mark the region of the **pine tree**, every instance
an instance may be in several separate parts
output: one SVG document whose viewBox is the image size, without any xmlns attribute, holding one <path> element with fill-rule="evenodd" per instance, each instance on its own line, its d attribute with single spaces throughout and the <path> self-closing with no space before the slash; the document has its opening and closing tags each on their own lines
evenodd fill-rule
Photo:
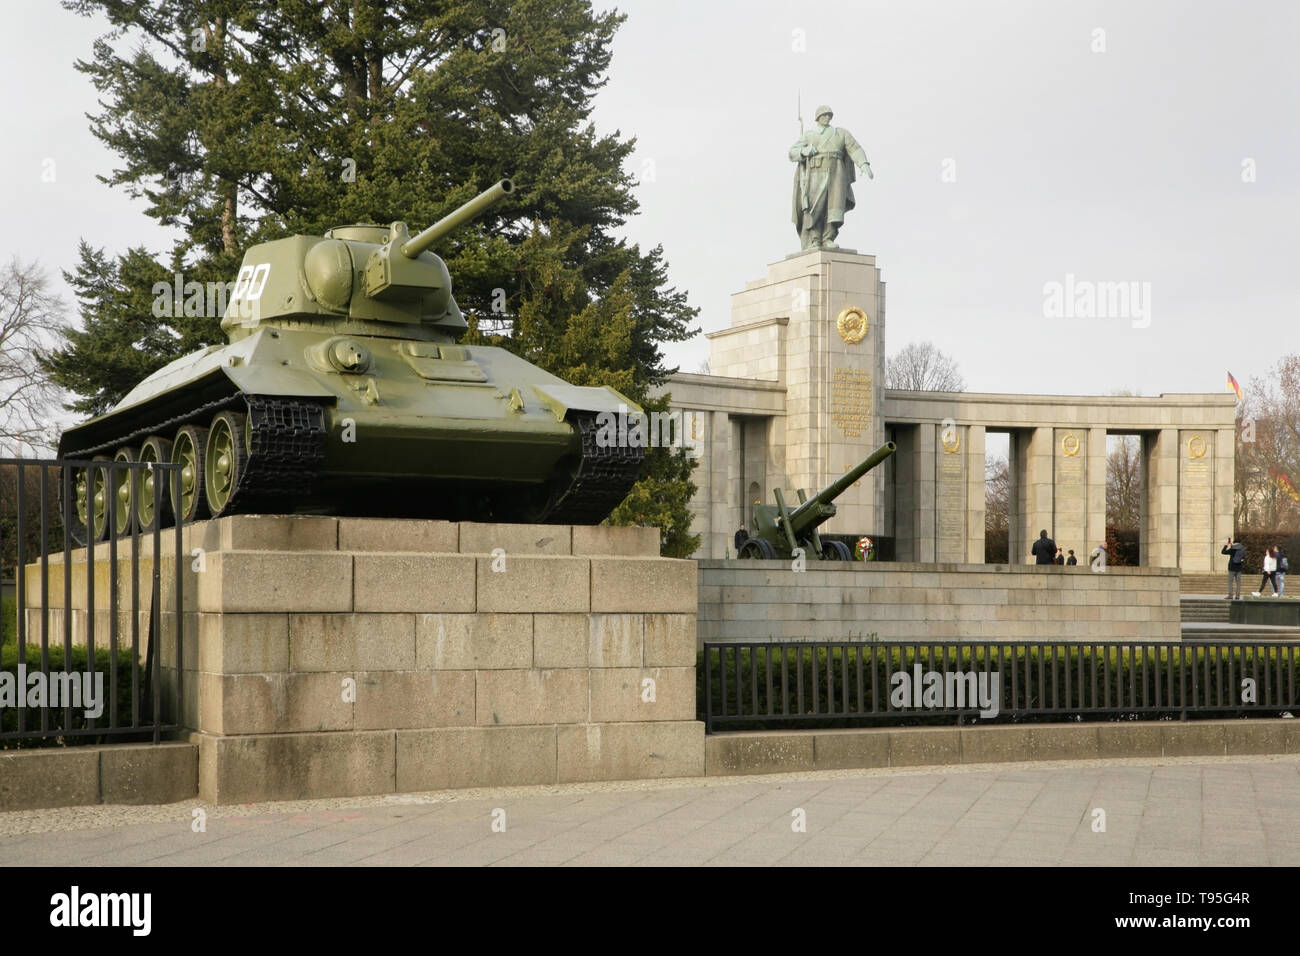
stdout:
<svg viewBox="0 0 1300 956">
<path fill-rule="evenodd" d="M 284 0 L 66 0 L 65 7 L 85 15 L 102 15 L 133 44 L 100 42 L 78 68 L 91 78 L 104 104 L 91 129 L 123 162 L 102 180 L 144 200 L 146 214 L 184 233 L 170 255 L 187 280 L 228 281 L 248 244 L 297 233 L 316 234 L 342 223 L 407 221 L 414 229 L 434 221 L 505 175 L 512 174 L 519 188 L 476 223 L 446 238 L 436 250 L 449 264 L 458 302 L 473 326 L 465 341 L 497 343 L 576 384 L 608 384 L 642 404 L 668 377 L 661 345 L 690 337 L 696 312 L 668 282 L 662 247 L 645 251 L 612 235 L 637 209 L 633 178 L 621 168 L 635 141 L 597 133 L 588 118 L 611 59 L 610 44 L 623 14 L 593 12 L 587 0 L 330 0 L 312 5 Z M 83 258 L 75 275 L 86 328 L 50 360 L 56 381 L 83 396 L 77 410 L 99 411 L 115 402 L 144 372 L 201 344 L 223 343 L 218 315 L 169 323 L 138 307 L 153 300 L 134 249 L 123 258 Z M 644 488 L 664 529 L 665 554 L 689 554 L 690 459 L 655 448 L 649 457 Z M 115 290 L 110 305 L 87 304 L 81 289 L 98 285 Z M 136 309 L 125 328 L 109 328 L 128 305 Z M 134 359 L 124 354 L 130 342 L 147 342 Z M 623 507 L 616 520 L 635 520 Z M 135 325 L 157 325 L 149 335 Z"/>
</svg>

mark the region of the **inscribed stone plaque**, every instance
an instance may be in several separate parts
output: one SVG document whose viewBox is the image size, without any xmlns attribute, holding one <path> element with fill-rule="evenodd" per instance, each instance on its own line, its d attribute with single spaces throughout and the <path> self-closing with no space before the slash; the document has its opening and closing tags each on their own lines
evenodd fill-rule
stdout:
<svg viewBox="0 0 1300 956">
<path fill-rule="evenodd" d="M 936 502 L 936 558 L 940 561 L 960 562 L 965 560 L 966 546 L 966 519 L 964 455 L 959 452 L 950 452 L 940 443 L 935 450 L 937 455 L 935 488 Z"/>
<path fill-rule="evenodd" d="M 831 390 L 831 413 L 832 421 L 845 437 L 858 438 L 870 428 L 872 411 L 872 379 L 869 371 L 836 367 L 833 371 Z"/>
</svg>

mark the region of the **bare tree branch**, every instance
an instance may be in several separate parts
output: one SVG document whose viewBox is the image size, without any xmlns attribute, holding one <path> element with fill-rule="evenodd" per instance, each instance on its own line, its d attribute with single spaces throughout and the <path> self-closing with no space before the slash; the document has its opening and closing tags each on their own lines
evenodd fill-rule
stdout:
<svg viewBox="0 0 1300 956">
<path fill-rule="evenodd" d="M 956 362 L 929 342 L 909 344 L 886 361 L 886 387 L 895 389 L 958 392 L 965 391 L 967 385 L 959 372 Z"/>
<path fill-rule="evenodd" d="M 54 344 L 58 333 L 66 324 L 63 301 L 50 291 L 49 278 L 37 262 L 25 265 L 15 256 L 0 272 L 0 455 L 15 456 L 54 448 L 58 430 L 53 418 L 61 396 L 37 361 L 39 354 Z"/>
</svg>

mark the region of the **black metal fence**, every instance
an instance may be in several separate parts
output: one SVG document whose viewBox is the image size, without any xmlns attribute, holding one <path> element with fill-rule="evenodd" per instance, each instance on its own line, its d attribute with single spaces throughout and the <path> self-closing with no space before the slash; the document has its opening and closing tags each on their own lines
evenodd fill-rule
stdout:
<svg viewBox="0 0 1300 956">
<path fill-rule="evenodd" d="M 126 741 L 151 738 L 154 743 L 179 726 L 183 703 L 183 541 L 180 521 L 168 528 L 167 490 L 176 501 L 181 491 L 181 465 L 160 462 L 0 459 L 0 565 L 14 576 L 14 597 L 3 599 L 0 617 L 0 748 L 58 742 Z M 174 684 L 165 702 L 163 695 L 162 647 L 172 641 Z M 163 608 L 162 555 L 174 546 L 174 583 Z M 151 540 L 152 548 L 145 580 L 141 579 L 142 546 Z"/>
<path fill-rule="evenodd" d="M 1272 717 L 1298 709 L 1300 646 L 1291 642 L 1094 642 L 1065 644 L 1042 642 L 898 642 L 836 642 L 704 643 L 702 667 L 697 668 L 698 698 L 708 734 L 716 729 L 822 727 L 1028 721 L 1180 719 L 1228 715 Z"/>
</svg>

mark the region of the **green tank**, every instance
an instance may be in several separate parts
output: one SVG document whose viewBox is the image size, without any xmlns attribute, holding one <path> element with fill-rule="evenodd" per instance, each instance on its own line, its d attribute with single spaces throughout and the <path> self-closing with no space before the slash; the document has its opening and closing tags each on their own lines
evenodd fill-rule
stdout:
<svg viewBox="0 0 1300 956">
<path fill-rule="evenodd" d="M 414 237 L 404 224 L 338 226 L 322 236 L 295 236 L 253 246 L 246 252 L 221 324 L 230 341 L 180 358 L 145 379 L 109 412 L 64 431 L 58 451 L 63 459 L 176 462 L 182 466 L 179 499 L 151 469 L 87 467 L 78 476 L 76 521 L 96 539 L 107 536 L 109 503 L 117 508 L 113 526 L 123 532 L 170 524 L 177 513 L 186 521 L 238 513 L 302 513 L 582 524 L 599 523 L 623 500 L 638 476 L 645 451 L 597 441 L 597 415 L 639 414 L 642 410 L 614 389 L 573 386 L 501 348 L 456 344 L 467 325 L 456 303 L 447 266 L 429 247 L 514 189 L 506 178 Z"/>
</svg>

